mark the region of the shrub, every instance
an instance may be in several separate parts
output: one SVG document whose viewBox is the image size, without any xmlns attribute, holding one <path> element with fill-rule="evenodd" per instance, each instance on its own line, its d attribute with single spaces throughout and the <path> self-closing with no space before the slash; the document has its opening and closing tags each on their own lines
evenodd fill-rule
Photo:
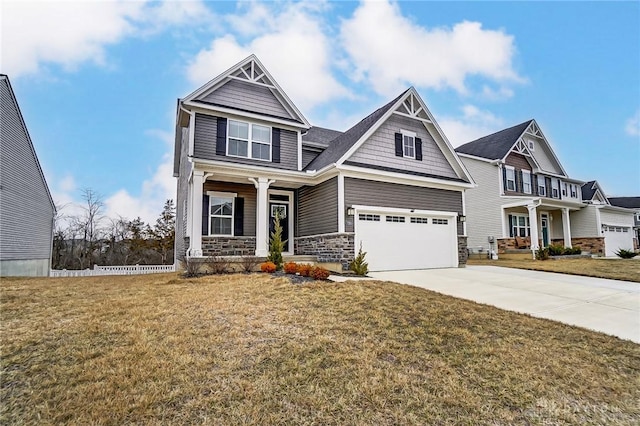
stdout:
<svg viewBox="0 0 640 426">
<path fill-rule="evenodd" d="M 549 255 L 552 256 L 557 256 L 565 254 L 565 250 L 567 249 L 561 245 L 550 245 L 548 248 Z"/>
<path fill-rule="evenodd" d="M 578 255 L 582 254 L 582 249 L 579 247 L 574 247 L 572 248 L 568 248 L 565 250 L 565 254 L 574 255 Z"/>
<path fill-rule="evenodd" d="M 288 262 L 284 264 L 284 272 L 288 274 L 296 274 L 298 266 L 295 262 Z"/>
<path fill-rule="evenodd" d="M 282 241 L 282 227 L 280 223 L 280 217 L 277 211 L 274 220 L 274 230 L 270 236 L 269 253 L 268 260 L 275 264 L 277 270 L 281 270 L 283 262 L 282 253 L 286 241 Z"/>
<path fill-rule="evenodd" d="M 260 266 L 261 271 L 264 272 L 268 273 L 272 273 L 276 271 L 276 266 L 273 262 L 269 261 L 265 262 L 263 262 Z"/>
<path fill-rule="evenodd" d="M 221 256 L 210 256 L 205 259 L 205 263 L 208 267 L 209 273 L 214 274 L 223 274 L 229 272 L 230 263 L 227 259 Z"/>
<path fill-rule="evenodd" d="M 297 266 L 297 272 L 301 275 L 299 276 L 308 277 L 310 274 L 310 272 L 312 268 L 311 265 L 307 264 L 300 264 L 298 265 Z"/>
<path fill-rule="evenodd" d="M 368 264 L 365 260 L 366 252 L 363 252 L 362 245 L 361 241 L 358 254 L 350 265 L 350 269 L 357 275 L 363 276 L 368 273 Z"/>
<path fill-rule="evenodd" d="M 253 272 L 260 262 L 258 257 L 254 256 L 242 256 L 240 262 L 239 262 L 241 267 L 244 272 L 248 273 Z"/>
<path fill-rule="evenodd" d="M 327 269 L 324 268 L 319 266 L 316 266 L 310 269 L 310 275 L 313 279 L 318 280 L 325 280 L 329 277 L 330 273 Z"/>
<path fill-rule="evenodd" d="M 535 256 L 536 260 L 548 260 L 549 258 L 549 249 L 547 248 L 540 248 L 536 251 Z"/>
<path fill-rule="evenodd" d="M 619 249 L 615 254 L 621 258 L 626 259 L 630 259 L 638 255 L 634 251 L 623 249 Z"/>
<path fill-rule="evenodd" d="M 182 257 L 181 262 L 184 270 L 183 277 L 195 277 L 200 275 L 201 263 L 194 260 L 194 259 L 186 257 Z"/>
</svg>

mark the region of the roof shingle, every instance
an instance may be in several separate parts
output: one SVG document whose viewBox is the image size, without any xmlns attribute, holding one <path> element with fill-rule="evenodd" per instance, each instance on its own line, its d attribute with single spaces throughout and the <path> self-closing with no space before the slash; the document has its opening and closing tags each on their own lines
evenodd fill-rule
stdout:
<svg viewBox="0 0 640 426">
<path fill-rule="evenodd" d="M 529 120 L 520 124 L 480 138 L 460 146 L 456 150 L 456 152 L 493 160 L 501 159 L 505 157 L 511 148 L 522 134 L 529 126 L 533 120 Z"/>
</svg>

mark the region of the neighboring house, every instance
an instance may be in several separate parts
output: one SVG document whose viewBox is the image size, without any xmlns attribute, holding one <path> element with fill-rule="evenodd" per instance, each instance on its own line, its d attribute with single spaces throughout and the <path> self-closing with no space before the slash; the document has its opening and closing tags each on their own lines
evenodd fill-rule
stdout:
<svg viewBox="0 0 640 426">
<path fill-rule="evenodd" d="M 634 236 L 634 249 L 640 249 L 640 197 L 609 197 L 608 200 L 611 205 L 624 208 L 634 210 L 634 228 L 633 232 Z"/>
<path fill-rule="evenodd" d="M 586 183 L 569 177 L 535 120 L 530 120 L 460 146 L 456 150 L 479 187 L 466 191 L 468 247 L 472 250 L 497 250 L 500 254 L 510 250 L 527 248 L 533 250 L 556 243 L 567 247 L 577 246 L 593 254 L 613 256 L 619 248 L 632 248 L 632 241 L 623 239 L 622 234 L 630 236 L 629 230 L 633 219 L 630 211 L 609 205 L 606 197 L 596 182 Z M 625 231 L 617 232 L 618 228 Z"/>
<path fill-rule="evenodd" d="M 48 276 L 50 268 L 55 207 L 23 118 L 7 75 L 0 74 L 1 109 L 0 114 L 0 276 Z"/>
<path fill-rule="evenodd" d="M 411 87 L 343 133 L 311 125 L 256 57 L 251 55 L 178 102 L 175 148 L 174 174 L 178 179 L 176 234 L 176 257 L 198 257 L 216 255 L 268 255 L 269 234 L 277 211 L 283 226 L 286 254 L 316 256 L 319 262 L 340 262 L 345 269 L 362 242 L 371 270 L 455 267 L 466 261 L 466 239 L 461 218 L 464 214 L 464 191 L 474 186 L 473 181 L 415 89 Z"/>
</svg>

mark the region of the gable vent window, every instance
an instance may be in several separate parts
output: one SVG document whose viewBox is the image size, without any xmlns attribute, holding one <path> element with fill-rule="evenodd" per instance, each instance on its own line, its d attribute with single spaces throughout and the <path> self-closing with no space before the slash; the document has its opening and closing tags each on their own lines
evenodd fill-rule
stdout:
<svg viewBox="0 0 640 426">
<path fill-rule="evenodd" d="M 515 176 L 515 169 L 512 167 L 507 166 L 506 169 L 506 174 L 507 190 L 511 191 L 515 191 L 516 189 Z"/>
<path fill-rule="evenodd" d="M 403 137 L 403 155 L 404 157 L 415 158 L 415 137 L 413 136 L 408 135 L 404 134 Z"/>
<path fill-rule="evenodd" d="M 530 152 L 534 152 L 535 150 L 535 142 L 531 140 L 529 140 L 528 143 L 528 147 Z"/>
<path fill-rule="evenodd" d="M 405 221 L 405 217 L 401 216 L 391 216 L 387 215 L 386 218 L 386 222 L 404 223 Z"/>
<path fill-rule="evenodd" d="M 359 220 L 364 221 L 374 221 L 379 222 L 380 220 L 380 215 L 366 214 L 359 214 Z"/>
<path fill-rule="evenodd" d="M 428 224 L 428 218 L 416 217 L 411 217 L 410 219 L 411 223 L 426 224 Z"/>
<path fill-rule="evenodd" d="M 447 225 L 448 223 L 448 219 L 441 219 L 436 218 L 432 219 L 432 224 L 439 225 Z"/>
<path fill-rule="evenodd" d="M 232 120 L 228 120 L 228 132 L 227 155 L 267 161 L 271 161 L 271 129 L 265 126 Z"/>
</svg>

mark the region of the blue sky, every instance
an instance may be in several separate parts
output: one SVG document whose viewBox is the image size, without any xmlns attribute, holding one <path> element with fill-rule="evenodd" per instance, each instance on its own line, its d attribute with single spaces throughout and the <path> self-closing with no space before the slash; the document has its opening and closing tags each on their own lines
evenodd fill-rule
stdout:
<svg viewBox="0 0 640 426">
<path fill-rule="evenodd" d="M 152 220 L 159 214 L 165 199 L 175 197 L 175 180 L 170 172 L 176 101 L 251 53 L 255 53 L 312 124 L 343 131 L 411 85 L 415 86 L 454 146 L 535 117 L 569 175 L 582 180 L 598 179 L 608 196 L 640 195 L 640 2 L 241 2 L 54 2 L 4 1 L 1 6 L 2 32 L 1 72 L 9 75 L 55 201 L 71 213 L 82 188 L 92 188 L 104 196 L 107 215 Z"/>
</svg>

